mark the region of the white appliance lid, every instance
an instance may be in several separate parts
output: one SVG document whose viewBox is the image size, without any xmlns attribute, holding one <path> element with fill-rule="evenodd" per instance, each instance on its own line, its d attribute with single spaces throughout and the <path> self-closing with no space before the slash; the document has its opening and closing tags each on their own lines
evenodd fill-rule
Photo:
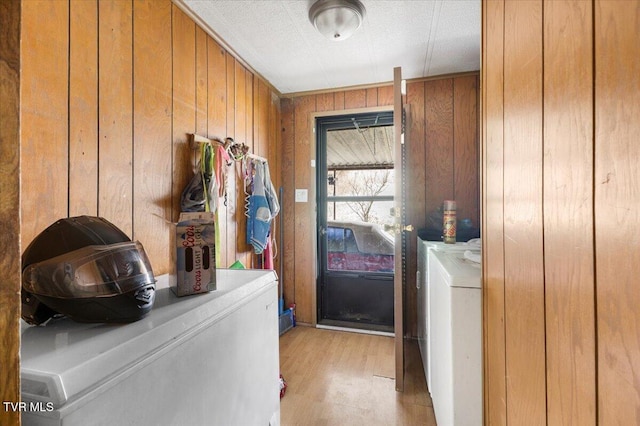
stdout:
<svg viewBox="0 0 640 426">
<path fill-rule="evenodd" d="M 479 244 L 474 244 L 466 242 L 457 242 L 453 244 L 450 244 L 439 241 L 433 241 L 423 240 L 419 239 L 419 241 L 431 250 L 449 252 L 463 252 L 467 250 L 475 251 L 479 252 L 480 248 Z"/>
<path fill-rule="evenodd" d="M 141 320 L 126 324 L 98 324 L 78 323 L 66 318 L 52 321 L 47 326 L 29 326 L 23 321 L 21 347 L 21 383 L 23 400 L 50 402 L 59 407 L 101 385 L 128 375 L 155 353 L 162 353 L 205 327 L 219 320 L 238 307 L 243 300 L 252 298 L 277 280 L 275 272 L 263 270 L 239 270 L 217 269 L 217 291 L 178 298 L 168 286 L 169 281 L 168 274 L 158 277 L 156 297 L 152 311 Z"/>
<path fill-rule="evenodd" d="M 441 270 L 445 277 L 447 284 L 452 287 L 481 288 L 481 265 L 477 263 L 464 258 L 463 252 L 455 252 L 433 251 L 429 254 L 438 260 L 434 262 Z"/>
</svg>

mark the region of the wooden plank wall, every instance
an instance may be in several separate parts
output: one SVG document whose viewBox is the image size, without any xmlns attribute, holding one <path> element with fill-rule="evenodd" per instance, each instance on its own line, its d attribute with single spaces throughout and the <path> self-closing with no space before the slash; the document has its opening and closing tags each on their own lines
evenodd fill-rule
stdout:
<svg viewBox="0 0 640 426">
<path fill-rule="evenodd" d="M 0 239 L 0 305 L 0 339 L 2 343 L 0 354 L 0 400 L 17 403 L 20 399 L 19 361 L 20 357 L 20 287 L 21 277 L 20 258 L 21 254 L 20 237 L 20 211 L 16 208 L 20 203 L 20 175 L 21 169 L 19 140 L 20 136 L 20 75 L 21 53 L 20 38 L 21 16 L 21 2 L 18 0 L 0 1 L 0 159 L 0 231 L 3 235 Z M 4 407 L 0 411 L 0 425 L 20 425 L 20 412 L 8 410 Z"/>
<path fill-rule="evenodd" d="M 640 272 L 640 183 L 637 115 L 640 111 L 640 51 L 636 42 L 640 20 L 640 6 L 637 2 L 564 0 L 551 2 L 502 0 L 483 2 L 483 100 L 482 133 L 483 216 L 485 424 L 497 425 L 514 424 L 539 425 L 640 424 L 640 340 L 637 277 Z"/>
<path fill-rule="evenodd" d="M 483 35 L 482 90 L 482 251 L 483 287 L 483 318 L 484 362 L 483 368 L 484 386 L 484 425 L 506 425 L 506 392 L 504 306 L 505 297 L 504 278 L 504 211 L 504 114 L 503 96 L 504 66 L 503 62 L 504 42 L 504 6 L 502 2 L 494 1 L 483 4 L 483 14 L 482 31 Z"/>
<path fill-rule="evenodd" d="M 444 199 L 457 200 L 457 218 L 470 218 L 474 227 L 479 227 L 480 192 L 479 179 L 479 143 L 478 74 L 407 83 L 407 103 L 411 105 L 410 132 L 411 137 L 408 142 L 407 187 L 408 200 L 406 220 L 418 230 L 427 227 L 429 215 L 441 209 Z M 408 239 L 405 319 L 407 336 L 417 337 L 417 290 L 415 286 L 417 266 L 417 235 L 414 231 Z"/>
<path fill-rule="evenodd" d="M 407 103 L 411 105 L 411 138 L 408 142 L 409 156 L 407 189 L 410 196 L 408 207 L 408 222 L 418 229 L 425 227 L 427 214 L 439 208 L 443 199 L 457 199 L 459 215 L 472 219 L 474 226 L 479 226 L 479 150 L 478 73 L 408 82 L 407 87 Z M 310 191 L 310 203 L 294 203 L 294 188 L 315 188 L 315 174 L 309 163 L 315 157 L 315 142 L 311 140 L 311 114 L 318 112 L 336 112 L 369 107 L 386 106 L 393 107 L 393 86 L 375 87 L 296 96 L 282 99 L 282 134 L 283 154 L 282 181 L 285 189 L 284 208 L 285 228 L 290 231 L 285 235 L 283 252 L 285 263 L 283 278 L 286 303 L 295 301 L 298 321 L 311 324 L 315 319 L 315 252 L 314 248 L 315 198 Z M 415 231 L 409 237 L 407 284 L 406 288 L 405 323 L 406 335 L 417 336 L 416 293 L 415 283 L 417 247 Z"/>
<path fill-rule="evenodd" d="M 597 380 L 599 387 L 597 391 L 598 420 L 602 424 L 640 424 L 640 309 L 640 293 L 637 286 L 640 273 L 640 146 L 637 139 L 640 132 L 640 66 L 640 46 L 637 41 L 640 27 L 640 2 L 610 1 L 596 1 L 594 9 L 595 25 L 595 125 L 594 205 L 596 268 Z"/>
<path fill-rule="evenodd" d="M 39 232 L 59 218 L 84 214 L 103 216 L 144 245 L 157 276 L 169 271 L 170 223 L 178 218 L 181 192 L 191 178 L 196 156 L 187 143 L 187 134 L 195 132 L 210 137 L 233 137 L 269 160 L 272 179 L 278 187 L 280 180 L 280 107 L 279 96 L 267 83 L 221 47 L 170 0 L 123 1 L 119 0 L 36 0 L 23 3 L 23 44 L 22 162 L 26 167 L 22 177 L 22 243 L 25 247 Z M 221 244 L 218 248 L 223 268 L 240 259 L 248 268 L 257 265 L 257 258 L 245 241 L 246 224 L 240 167 L 237 163 L 229 173 L 227 201 L 221 200 L 220 218 Z"/>
</svg>

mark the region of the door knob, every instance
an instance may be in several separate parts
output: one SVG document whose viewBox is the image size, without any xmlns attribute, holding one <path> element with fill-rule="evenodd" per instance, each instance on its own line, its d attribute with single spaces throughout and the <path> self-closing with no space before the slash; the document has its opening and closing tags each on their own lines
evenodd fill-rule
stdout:
<svg viewBox="0 0 640 426">
<path fill-rule="evenodd" d="M 395 223 L 397 224 L 385 224 L 383 228 L 387 231 L 391 231 L 397 234 L 402 233 L 400 232 L 405 231 L 410 232 L 414 230 L 414 227 L 410 224 L 409 224 L 405 226 L 400 226 L 402 225 Z"/>
</svg>

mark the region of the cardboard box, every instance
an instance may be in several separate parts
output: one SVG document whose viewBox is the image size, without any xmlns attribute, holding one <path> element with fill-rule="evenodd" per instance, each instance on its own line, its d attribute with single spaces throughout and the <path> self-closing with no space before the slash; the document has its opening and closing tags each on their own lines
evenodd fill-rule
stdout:
<svg viewBox="0 0 640 426">
<path fill-rule="evenodd" d="M 171 280 L 171 288 L 177 296 L 183 296 L 212 291 L 216 289 L 215 246 L 215 233 L 214 214 L 210 212 L 182 212 L 175 228 L 175 270 Z"/>
</svg>

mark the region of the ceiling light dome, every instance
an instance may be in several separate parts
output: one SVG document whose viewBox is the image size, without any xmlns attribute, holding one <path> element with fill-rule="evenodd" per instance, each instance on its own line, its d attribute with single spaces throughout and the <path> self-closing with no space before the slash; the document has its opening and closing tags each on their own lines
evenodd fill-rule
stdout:
<svg viewBox="0 0 640 426">
<path fill-rule="evenodd" d="M 362 3 L 357 0 L 319 0 L 314 3 L 309 12 L 309 18 L 311 22 L 319 32 L 329 39 L 335 41 L 339 41 L 344 40 L 351 36 L 361 25 L 365 15 L 365 9 Z"/>
</svg>

